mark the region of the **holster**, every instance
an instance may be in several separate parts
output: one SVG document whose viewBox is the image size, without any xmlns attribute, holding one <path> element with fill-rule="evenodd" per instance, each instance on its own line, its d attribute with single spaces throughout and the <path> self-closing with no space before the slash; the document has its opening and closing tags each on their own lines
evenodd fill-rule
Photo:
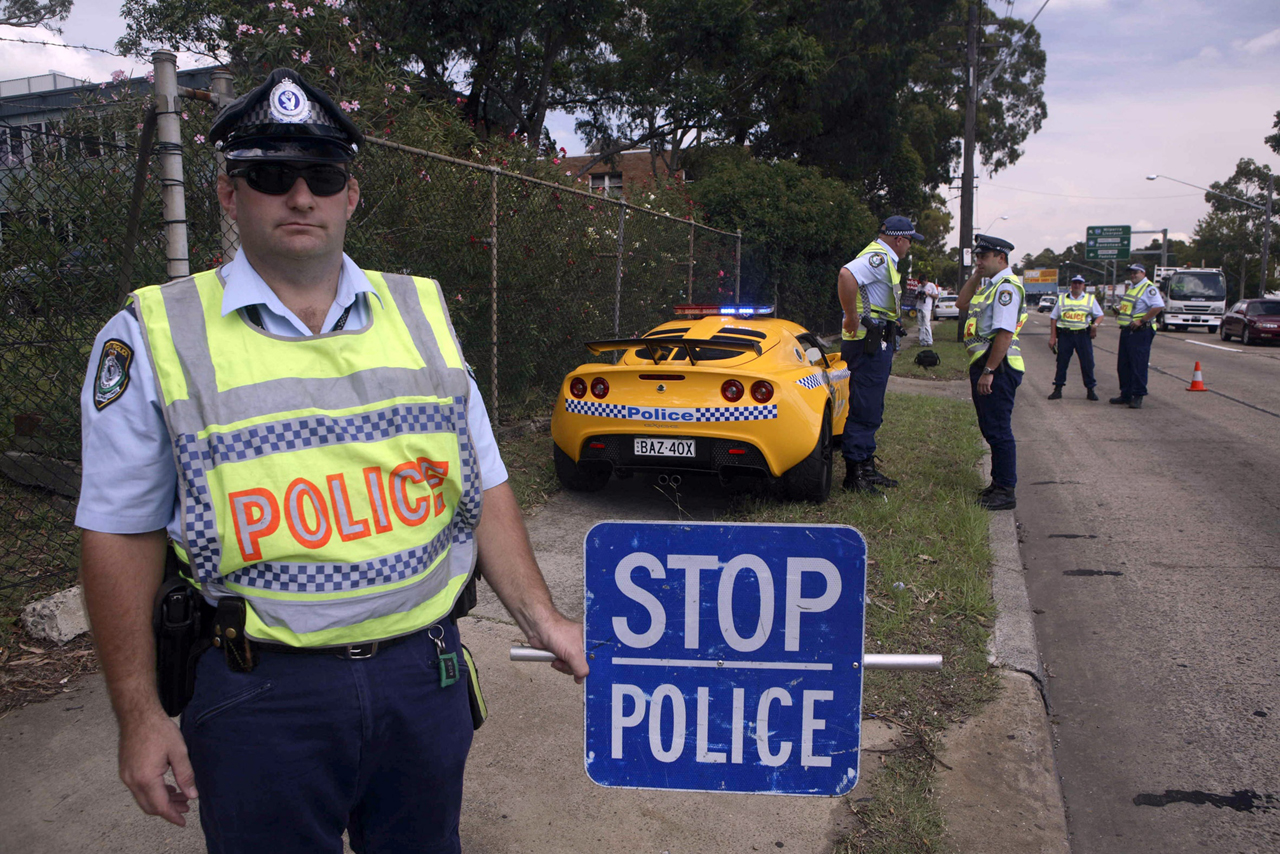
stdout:
<svg viewBox="0 0 1280 854">
<path fill-rule="evenodd" d="M 882 343 L 885 339 L 886 327 L 885 323 L 868 316 L 860 317 L 860 323 L 867 331 L 862 341 L 864 354 L 873 354 L 879 351 Z"/>
<path fill-rule="evenodd" d="M 165 575 L 155 599 L 153 610 L 153 631 L 155 635 L 157 690 L 163 708 L 168 715 L 175 716 L 181 713 L 193 695 L 197 659 L 209 647 L 208 628 L 211 611 L 199 591 L 181 572 L 181 563 L 171 546 L 166 556 Z"/>
</svg>

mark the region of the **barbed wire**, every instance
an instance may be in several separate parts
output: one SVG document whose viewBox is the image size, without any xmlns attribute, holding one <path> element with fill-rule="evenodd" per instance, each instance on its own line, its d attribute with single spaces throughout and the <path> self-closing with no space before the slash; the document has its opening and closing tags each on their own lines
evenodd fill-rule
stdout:
<svg viewBox="0 0 1280 854">
<path fill-rule="evenodd" d="M 56 43 L 9 37 L 0 37 L 0 42 L 7 42 L 65 48 L 92 51 L 106 54 L 110 56 L 122 58 L 128 58 L 128 56 L 116 53 L 109 50 L 83 45 L 73 45 L 62 43 Z"/>
</svg>

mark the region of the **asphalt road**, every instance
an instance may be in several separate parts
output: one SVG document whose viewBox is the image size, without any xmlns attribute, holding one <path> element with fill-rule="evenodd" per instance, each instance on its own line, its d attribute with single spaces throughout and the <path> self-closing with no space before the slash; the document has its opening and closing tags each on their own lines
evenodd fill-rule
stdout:
<svg viewBox="0 0 1280 854">
<path fill-rule="evenodd" d="M 1029 593 L 1044 663 L 1072 849 L 1077 854 L 1168 852 L 1270 852 L 1280 850 L 1280 443 L 1280 348 L 1227 344 L 1203 332 L 1159 334 L 1153 346 L 1147 403 L 1140 411 L 1106 403 L 1119 392 L 1115 369 L 1118 330 L 1110 316 L 1095 344 L 1101 402 L 1086 402 L 1078 367 L 1073 361 L 1062 401 L 1050 401 L 1054 360 L 1047 347 L 1048 315 L 1032 314 L 1021 335 L 1028 368 L 1013 415 L 1019 455 L 1018 518 Z M 1208 393 L 1187 393 L 1196 360 L 1200 360 Z"/>
</svg>

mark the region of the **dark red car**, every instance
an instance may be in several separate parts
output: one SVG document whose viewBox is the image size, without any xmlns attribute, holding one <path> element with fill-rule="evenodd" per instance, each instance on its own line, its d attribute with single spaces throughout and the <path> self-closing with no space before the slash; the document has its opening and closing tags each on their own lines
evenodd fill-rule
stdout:
<svg viewBox="0 0 1280 854">
<path fill-rule="evenodd" d="M 1219 327 L 1220 338 L 1225 342 L 1234 336 L 1239 338 L 1246 345 L 1267 341 L 1280 340 L 1280 299 L 1272 298 L 1241 299 L 1225 314 Z"/>
</svg>

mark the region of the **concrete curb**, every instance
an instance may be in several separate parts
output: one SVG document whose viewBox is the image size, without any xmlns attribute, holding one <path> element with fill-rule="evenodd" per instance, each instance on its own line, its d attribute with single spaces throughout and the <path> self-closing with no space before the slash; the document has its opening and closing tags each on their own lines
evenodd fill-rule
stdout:
<svg viewBox="0 0 1280 854">
<path fill-rule="evenodd" d="M 959 851 L 989 854 L 1070 854 L 1063 797 L 1054 759 L 1052 730 L 1048 720 L 1043 671 L 1026 587 L 1014 512 L 996 512 L 989 515 L 989 541 L 993 552 L 992 587 L 998 613 L 990 642 L 990 661 L 1002 670 L 1000 696 L 975 717 L 946 731 L 942 739 L 945 758 L 952 767 L 939 773 L 939 800 L 946 816 L 948 837 Z M 989 473 L 989 455 L 984 457 L 981 466 L 985 481 Z"/>
</svg>

